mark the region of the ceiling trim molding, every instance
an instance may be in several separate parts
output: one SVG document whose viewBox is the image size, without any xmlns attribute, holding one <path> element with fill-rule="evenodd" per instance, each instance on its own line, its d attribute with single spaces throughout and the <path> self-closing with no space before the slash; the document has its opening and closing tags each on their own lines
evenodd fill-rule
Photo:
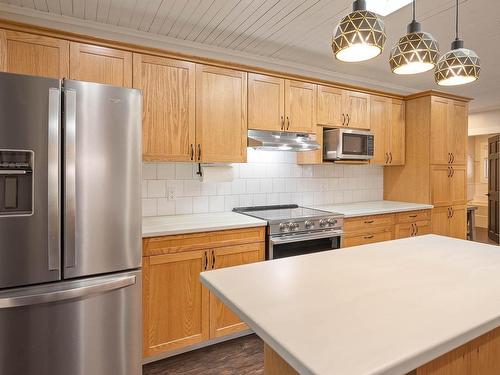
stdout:
<svg viewBox="0 0 500 375">
<path fill-rule="evenodd" d="M 68 33 L 83 34 L 92 37 L 145 46 L 165 50 L 176 53 L 199 56 L 199 57 L 223 61 L 277 71 L 284 73 L 306 76 L 318 79 L 383 91 L 388 91 L 402 95 L 407 95 L 421 90 L 359 77 L 295 63 L 279 59 L 265 57 L 202 44 L 149 33 L 118 26 L 99 23 L 94 21 L 84 20 L 74 17 L 53 14 L 24 7 L 20 7 L 0 2 L 0 17 L 10 21 L 28 24 L 50 29 L 57 29 Z"/>
</svg>

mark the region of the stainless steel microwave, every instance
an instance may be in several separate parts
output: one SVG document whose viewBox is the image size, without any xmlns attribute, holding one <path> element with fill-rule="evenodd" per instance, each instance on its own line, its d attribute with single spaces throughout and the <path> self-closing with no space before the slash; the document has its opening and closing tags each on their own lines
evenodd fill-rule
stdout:
<svg viewBox="0 0 500 375">
<path fill-rule="evenodd" d="M 340 129 L 330 129 L 324 130 L 323 138 L 323 160 L 368 160 L 373 158 L 374 152 L 374 134 L 368 131 L 338 128 Z"/>
</svg>

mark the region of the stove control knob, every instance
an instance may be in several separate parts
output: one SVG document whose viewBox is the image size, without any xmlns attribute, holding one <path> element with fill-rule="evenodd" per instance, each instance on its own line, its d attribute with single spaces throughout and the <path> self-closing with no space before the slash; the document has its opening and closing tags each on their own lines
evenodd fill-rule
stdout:
<svg viewBox="0 0 500 375">
<path fill-rule="evenodd" d="M 337 220 L 335 218 L 331 217 L 327 219 L 328 224 L 331 226 L 335 225 L 337 222 Z"/>
<path fill-rule="evenodd" d="M 308 229 L 313 229 L 314 227 L 314 222 L 310 220 L 306 220 L 308 221 L 305 221 L 305 228 Z"/>
<path fill-rule="evenodd" d="M 280 231 L 289 231 L 290 229 L 289 223 L 280 223 L 279 225 Z"/>
<path fill-rule="evenodd" d="M 298 229 L 299 228 L 299 224 L 294 222 L 290 222 L 289 225 L 290 230 L 294 231 Z"/>
<path fill-rule="evenodd" d="M 324 227 L 328 224 L 327 223 L 326 219 L 320 219 L 319 223 L 320 227 Z"/>
</svg>

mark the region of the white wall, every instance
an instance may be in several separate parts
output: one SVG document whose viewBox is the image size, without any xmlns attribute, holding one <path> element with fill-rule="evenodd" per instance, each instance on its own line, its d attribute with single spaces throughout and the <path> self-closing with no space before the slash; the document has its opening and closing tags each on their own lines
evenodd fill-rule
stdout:
<svg viewBox="0 0 500 375">
<path fill-rule="evenodd" d="M 493 111 L 481 112 L 473 113 L 469 114 L 468 123 L 468 134 L 469 136 L 500 133 L 500 110 L 495 110 Z"/>
<path fill-rule="evenodd" d="M 248 164 L 233 164 L 235 178 L 232 182 L 214 183 L 200 182 L 196 175 L 197 165 L 186 163 L 143 163 L 142 203 L 144 216 L 152 216 L 229 211 L 238 206 L 245 206 L 294 203 L 302 205 L 315 205 L 383 199 L 383 168 L 378 166 L 360 165 L 333 165 L 301 166 L 296 164 L 296 154 L 291 152 L 267 152 L 248 149 Z M 171 200 L 167 199 L 169 191 L 175 191 L 175 199 Z"/>
</svg>

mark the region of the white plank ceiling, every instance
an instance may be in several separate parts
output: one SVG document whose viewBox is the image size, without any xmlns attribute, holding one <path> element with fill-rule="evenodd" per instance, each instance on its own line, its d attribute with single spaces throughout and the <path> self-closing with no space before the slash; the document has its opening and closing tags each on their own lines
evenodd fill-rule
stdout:
<svg viewBox="0 0 500 375">
<path fill-rule="evenodd" d="M 334 72 L 339 76 L 354 77 L 359 81 L 367 80 L 367 86 L 374 82 L 384 86 L 409 91 L 440 88 L 434 84 L 432 73 L 403 77 L 393 75 L 389 70 L 388 58 L 391 47 L 406 30 L 406 25 L 411 20 L 409 5 L 385 18 L 388 40 L 384 53 L 375 60 L 354 64 L 341 63 L 334 60 L 331 53 L 330 42 L 333 31 L 338 22 L 351 8 L 352 0 L 0 0 L 1 3 L 28 10 L 60 18 L 64 16 L 86 21 L 90 25 L 96 23 L 109 25 L 110 29 L 125 29 L 160 38 L 212 47 L 234 53 L 257 56 L 288 64 Z M 500 58 L 500 49 L 490 47 L 500 44 L 500 23 L 497 18 L 500 13 L 500 1 L 478 0 L 461 0 L 461 33 L 467 47 L 474 49 L 482 59 L 482 77 L 478 82 L 468 86 L 453 88 L 448 91 L 477 98 L 472 106 L 476 111 L 500 107 L 500 72 L 496 65 Z M 417 16 L 425 31 L 431 32 L 440 42 L 441 52 L 447 51 L 454 36 L 454 0 L 417 0 Z"/>
</svg>

